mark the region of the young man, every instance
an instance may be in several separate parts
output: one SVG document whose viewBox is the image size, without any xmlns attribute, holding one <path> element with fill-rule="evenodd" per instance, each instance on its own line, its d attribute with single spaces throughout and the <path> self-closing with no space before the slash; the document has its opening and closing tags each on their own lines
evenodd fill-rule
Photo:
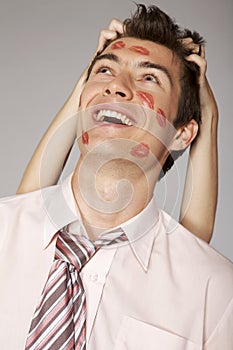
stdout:
<svg viewBox="0 0 233 350">
<path fill-rule="evenodd" d="M 61 185 L 24 195 L 3 200 L 1 206 L 2 233 L 1 238 L 1 289 L 1 346 L 10 349 L 149 349 L 233 349 L 233 267 L 231 263 L 156 207 L 152 197 L 154 188 L 162 169 L 168 170 L 171 153 L 183 151 L 196 137 L 200 120 L 200 109 L 197 80 L 198 74 L 195 64 L 185 62 L 187 51 L 182 43 L 183 39 L 190 35 L 196 44 L 202 43 L 199 35 L 182 31 L 169 17 L 157 8 L 139 6 L 134 18 L 125 22 L 124 35 L 105 46 L 92 62 L 80 100 L 80 109 L 78 121 L 78 139 L 81 155 L 73 175 Z M 73 252 L 71 260 L 66 258 Z M 85 259 L 85 265 L 80 267 Z"/>
</svg>

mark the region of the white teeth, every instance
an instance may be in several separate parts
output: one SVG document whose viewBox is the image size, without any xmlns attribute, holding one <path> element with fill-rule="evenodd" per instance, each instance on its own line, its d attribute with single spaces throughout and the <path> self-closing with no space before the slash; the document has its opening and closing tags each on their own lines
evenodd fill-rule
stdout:
<svg viewBox="0 0 233 350">
<path fill-rule="evenodd" d="M 124 115 L 115 111 L 107 110 L 101 110 L 97 113 L 96 120 L 99 121 L 103 121 L 104 119 L 104 117 L 113 118 L 115 118 L 121 120 L 122 123 L 129 126 L 132 126 L 133 124 L 130 120 L 129 118 L 128 118 Z"/>
</svg>

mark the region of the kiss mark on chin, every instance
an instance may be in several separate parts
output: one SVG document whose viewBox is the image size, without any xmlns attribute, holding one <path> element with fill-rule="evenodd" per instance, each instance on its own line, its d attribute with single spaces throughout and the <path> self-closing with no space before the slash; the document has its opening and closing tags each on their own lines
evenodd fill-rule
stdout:
<svg viewBox="0 0 233 350">
<path fill-rule="evenodd" d="M 137 91 L 136 94 L 141 100 L 142 101 L 144 106 L 148 107 L 153 110 L 154 108 L 154 99 L 152 95 L 146 92 L 141 91 Z"/>
<path fill-rule="evenodd" d="M 158 108 L 157 110 L 157 114 L 156 116 L 158 123 L 160 127 L 165 128 L 166 124 L 166 117 L 164 111 L 162 109 Z"/>
<path fill-rule="evenodd" d="M 149 53 L 149 50 L 141 46 L 133 46 L 128 49 L 130 50 L 143 55 L 149 55 L 150 51 Z"/>
<path fill-rule="evenodd" d="M 121 49 L 125 47 L 125 43 L 122 41 L 118 41 L 116 42 L 111 45 L 111 49 L 113 50 L 117 49 Z"/>
<path fill-rule="evenodd" d="M 87 132 L 82 132 L 82 142 L 85 146 L 86 145 L 89 143 L 89 136 Z"/>
<path fill-rule="evenodd" d="M 137 145 L 132 148 L 130 152 L 131 155 L 138 158 L 143 158 L 148 156 L 150 150 L 148 145 L 144 143 L 141 143 Z"/>
</svg>

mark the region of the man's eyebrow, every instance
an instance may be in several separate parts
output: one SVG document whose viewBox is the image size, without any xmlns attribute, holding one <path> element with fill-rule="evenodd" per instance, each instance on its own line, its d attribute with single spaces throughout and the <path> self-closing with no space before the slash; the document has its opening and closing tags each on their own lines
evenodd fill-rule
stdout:
<svg viewBox="0 0 233 350">
<path fill-rule="evenodd" d="M 140 68 L 150 68 L 159 70 L 165 73 L 168 78 L 170 82 L 171 86 L 173 86 L 173 81 L 170 73 L 166 67 L 159 64 L 154 63 L 147 61 L 143 62 L 139 62 L 137 66 Z"/>
<path fill-rule="evenodd" d="M 120 61 L 119 57 L 117 55 L 110 53 L 106 53 L 108 54 L 104 54 L 96 56 L 93 63 L 94 63 L 100 60 L 105 59 L 106 59 L 119 63 Z"/>
<path fill-rule="evenodd" d="M 113 62 L 119 63 L 120 61 L 120 60 L 117 55 L 111 53 L 107 53 L 107 54 L 96 55 L 88 69 L 87 75 L 87 79 L 85 80 L 88 80 L 93 68 L 96 63 L 97 62 L 101 60 L 107 59 L 108 60 L 115 61 Z"/>
</svg>

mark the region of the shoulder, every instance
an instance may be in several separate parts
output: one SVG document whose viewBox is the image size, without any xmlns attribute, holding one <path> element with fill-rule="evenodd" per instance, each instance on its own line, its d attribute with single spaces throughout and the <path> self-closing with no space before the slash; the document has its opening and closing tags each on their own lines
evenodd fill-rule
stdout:
<svg viewBox="0 0 233 350">
<path fill-rule="evenodd" d="M 191 271 L 195 270 L 204 275 L 208 276 L 211 280 L 215 280 L 219 283 L 224 281 L 224 284 L 227 284 L 233 293 L 233 263 L 210 245 L 193 234 L 172 218 L 165 212 L 161 209 L 160 214 L 162 219 L 164 231 L 163 231 L 164 239 L 169 241 L 175 256 L 179 256 L 181 263 L 185 263 Z"/>
<path fill-rule="evenodd" d="M 0 245 L 8 242 L 18 236 L 22 237 L 27 235 L 29 233 L 44 232 L 45 236 L 49 236 L 68 223 L 77 220 L 78 216 L 76 211 L 75 202 L 72 194 L 72 190 L 70 184 L 70 176 L 61 184 L 44 188 L 30 193 L 3 198 L 0 201 L 0 219 L 1 223 L 0 238 Z"/>
<path fill-rule="evenodd" d="M 47 205 L 46 201 L 50 193 L 50 198 L 52 198 L 53 188 L 56 186 L 52 186 L 42 190 L 38 190 L 33 192 L 11 196 L 0 199 L 0 220 L 1 224 L 0 241 L 0 245 L 11 237 L 16 237 L 18 233 L 21 233 L 22 231 L 29 230 L 34 225 L 41 225 L 43 221 L 47 214 Z"/>
<path fill-rule="evenodd" d="M 30 210 L 38 205 L 42 204 L 47 201 L 48 196 L 52 195 L 55 190 L 58 186 L 51 186 L 46 188 L 23 194 L 18 194 L 2 198 L 0 198 L 0 214 L 1 214 L 8 211 L 13 209 L 16 210 L 18 209 L 22 211 L 29 210 Z M 15 212 L 11 212 L 12 215 Z"/>
<path fill-rule="evenodd" d="M 161 239 L 169 255 L 171 268 L 176 272 L 182 282 L 189 290 L 189 295 L 194 305 L 197 300 L 197 307 L 203 306 L 205 317 L 205 337 L 206 339 L 216 330 L 224 324 L 225 328 L 233 326 L 233 319 L 231 315 L 231 322 L 229 322 L 229 318 L 233 310 L 233 263 L 208 244 L 193 234 L 173 219 L 165 212 L 160 212 L 163 231 Z"/>
<path fill-rule="evenodd" d="M 23 194 L 17 194 L 1 198 L 0 199 L 0 208 L 3 209 L 9 205 L 16 205 L 22 201 L 26 200 L 30 200 L 30 198 L 34 198 L 35 197 L 39 194 L 40 190 L 38 190 L 36 191 Z"/>
<path fill-rule="evenodd" d="M 1 223 L 6 222 L 10 220 L 13 220 L 15 216 L 19 215 L 19 214 L 33 209 L 40 201 L 40 191 L 34 191 L 36 192 L 32 192 L 25 194 L 23 194 L 15 195 L 3 198 L 0 199 L 0 213 Z"/>
</svg>

